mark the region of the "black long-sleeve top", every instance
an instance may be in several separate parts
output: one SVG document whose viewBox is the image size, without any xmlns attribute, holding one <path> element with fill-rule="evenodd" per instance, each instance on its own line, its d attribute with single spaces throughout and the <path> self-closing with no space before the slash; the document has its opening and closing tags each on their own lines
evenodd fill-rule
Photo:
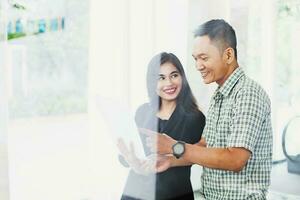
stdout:
<svg viewBox="0 0 300 200">
<path fill-rule="evenodd" d="M 191 166 L 182 166 L 180 167 L 176 167 L 170 168 L 164 172 L 146 176 L 137 174 L 132 169 L 129 174 L 123 193 L 122 200 L 129 199 L 194 199 L 192 186 L 190 180 Z M 169 120 L 163 120 L 157 117 L 156 116 L 156 111 L 148 104 L 144 104 L 139 107 L 136 113 L 135 118 L 136 123 L 139 128 L 146 128 L 160 133 L 164 133 L 177 140 L 183 141 L 187 143 L 192 144 L 199 142 L 205 125 L 205 117 L 201 111 L 197 110 L 198 111 L 189 112 L 185 111 L 180 105 L 177 105 Z M 140 134 L 146 155 L 150 155 L 151 153 L 149 149 L 146 145 L 146 135 Z"/>
</svg>

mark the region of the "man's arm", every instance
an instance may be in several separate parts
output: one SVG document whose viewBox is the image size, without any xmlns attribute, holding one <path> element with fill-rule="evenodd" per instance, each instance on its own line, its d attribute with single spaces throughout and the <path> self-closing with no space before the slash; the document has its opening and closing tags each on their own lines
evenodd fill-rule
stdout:
<svg viewBox="0 0 300 200">
<path fill-rule="evenodd" d="M 216 148 L 206 147 L 205 138 L 196 144 L 185 144 L 185 152 L 182 157 L 183 158 L 177 159 L 171 156 L 168 160 L 170 167 L 179 166 L 185 166 L 195 164 L 210 168 L 218 169 L 227 170 L 238 172 L 242 170 L 250 157 L 251 153 L 250 151 L 244 148 L 235 147 L 225 148 Z M 177 141 L 165 134 L 158 134 L 152 131 L 142 129 L 141 131 L 148 136 L 147 140 L 147 144 L 151 149 L 152 152 L 156 152 L 160 154 L 172 154 L 172 147 Z"/>
<path fill-rule="evenodd" d="M 166 170 L 167 169 L 171 167 L 188 166 L 193 165 L 193 163 L 188 161 L 183 158 L 182 157 L 178 159 L 173 156 L 164 156 L 164 159 L 161 159 L 163 160 L 157 163 L 157 172 L 161 172 Z M 196 145 L 205 147 L 206 146 L 206 142 L 204 138 L 202 137 L 200 141 L 194 145 Z"/>
<path fill-rule="evenodd" d="M 196 144 L 196 145 L 204 147 L 208 146 L 207 145 L 206 141 L 204 137 L 202 137 L 200 141 L 197 143 Z"/>
<path fill-rule="evenodd" d="M 186 144 L 186 148 L 185 152 L 181 158 L 177 159 L 173 156 L 168 157 L 169 167 L 188 166 L 193 164 L 197 164 L 205 167 L 217 169 L 227 170 L 237 172 L 241 171 L 243 169 L 252 153 L 244 148 L 209 148 L 202 146 L 198 143 L 193 145 L 191 144 Z M 158 165 L 158 171 L 160 171 Z"/>
<path fill-rule="evenodd" d="M 180 166 L 188 166 L 194 164 L 194 163 L 188 161 L 182 157 L 183 158 L 178 159 L 173 156 L 171 158 L 170 157 L 171 167 Z M 195 146 L 199 146 L 206 147 L 206 142 L 205 137 L 204 139 L 203 136 L 199 142 L 195 144 Z"/>
<path fill-rule="evenodd" d="M 217 169 L 228 170 L 236 172 L 238 172 L 242 170 L 246 164 L 249 158 L 250 158 L 251 152 L 247 150 L 244 148 L 236 148 L 238 147 L 230 148 L 213 148 L 205 147 L 197 145 L 186 144 L 186 149 L 184 155 L 183 153 L 182 159 L 186 161 L 194 164 L 198 164 L 205 167 Z M 174 166 L 175 163 L 171 165 Z"/>
<path fill-rule="evenodd" d="M 170 167 L 182 166 L 186 166 L 194 164 L 197 164 L 205 167 L 217 169 L 228 170 L 238 172 L 242 170 L 246 164 L 252 153 L 244 148 L 209 148 L 202 146 L 198 143 L 194 145 L 186 144 L 185 152 L 181 158 L 177 159 L 173 156 L 169 158 Z"/>
</svg>

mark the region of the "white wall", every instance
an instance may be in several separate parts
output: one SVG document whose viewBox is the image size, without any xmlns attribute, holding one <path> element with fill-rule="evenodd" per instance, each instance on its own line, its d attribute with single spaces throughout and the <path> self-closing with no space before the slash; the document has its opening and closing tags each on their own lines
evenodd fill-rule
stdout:
<svg viewBox="0 0 300 200">
<path fill-rule="evenodd" d="M 7 133 L 8 111 L 7 94 L 7 90 L 6 73 L 7 73 L 5 61 L 6 49 L 5 45 L 2 41 L 0 44 L 0 56 L 1 54 L 0 61 L 0 97 L 1 95 L 0 102 L 0 199 L 4 200 L 8 200 L 9 196 L 9 189 L 8 168 L 8 160 L 7 139 Z"/>
<path fill-rule="evenodd" d="M 8 112 L 8 108 L 7 97 L 8 93 L 7 88 L 7 75 L 6 77 L 7 69 L 6 59 L 7 47 L 7 43 L 4 41 L 0 41 L 0 98 L 0 154 L 0 200 L 9 200 L 9 189 L 8 166 L 8 161 L 7 138 L 7 132 Z M 4 12 L 6 9 L 6 3 L 2 0 L 0 3 L 0 35 L 2 36 L 5 34 L 6 28 L 5 29 L 6 13 Z"/>
</svg>

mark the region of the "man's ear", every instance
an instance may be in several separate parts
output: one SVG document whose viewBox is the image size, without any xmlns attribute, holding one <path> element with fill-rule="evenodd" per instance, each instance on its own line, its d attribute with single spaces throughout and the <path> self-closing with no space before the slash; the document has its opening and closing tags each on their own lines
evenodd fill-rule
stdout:
<svg viewBox="0 0 300 200">
<path fill-rule="evenodd" d="M 225 59 L 227 64 L 231 64 L 234 60 L 235 58 L 234 49 L 230 47 L 229 46 L 226 50 L 225 48 L 224 55 L 223 54 L 224 58 Z"/>
</svg>

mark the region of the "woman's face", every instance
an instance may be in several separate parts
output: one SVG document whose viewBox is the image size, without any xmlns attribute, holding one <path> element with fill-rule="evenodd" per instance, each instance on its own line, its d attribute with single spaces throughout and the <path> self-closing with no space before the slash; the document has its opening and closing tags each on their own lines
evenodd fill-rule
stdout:
<svg viewBox="0 0 300 200">
<path fill-rule="evenodd" d="M 177 69 L 172 63 L 168 62 L 160 66 L 160 68 L 157 86 L 156 92 L 157 90 L 157 95 L 161 97 L 162 101 L 164 100 L 167 101 L 175 101 L 178 96 L 181 90 L 182 86 L 182 77 Z"/>
</svg>

